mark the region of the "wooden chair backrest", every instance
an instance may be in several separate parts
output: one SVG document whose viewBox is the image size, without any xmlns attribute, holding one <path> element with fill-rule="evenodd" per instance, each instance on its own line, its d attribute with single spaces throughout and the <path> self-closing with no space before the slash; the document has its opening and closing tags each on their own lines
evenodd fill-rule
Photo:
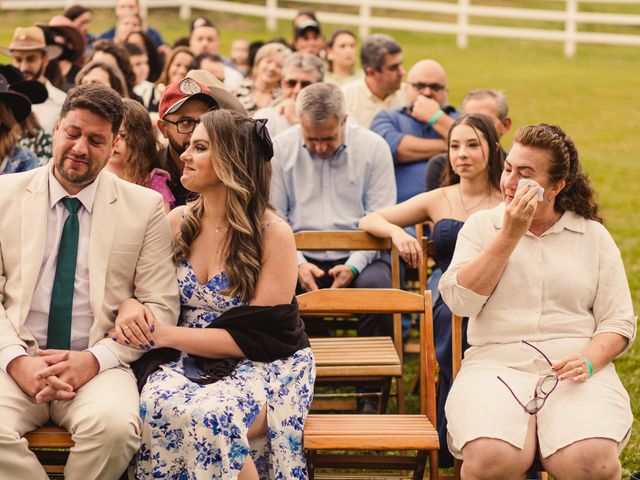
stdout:
<svg viewBox="0 0 640 480">
<path fill-rule="evenodd" d="M 416 224 L 416 237 L 422 246 L 423 254 L 422 263 L 419 270 L 419 279 L 420 291 L 424 291 L 428 290 L 428 263 L 430 258 L 432 259 L 435 255 L 435 245 L 433 241 L 429 239 L 424 230 L 425 224 Z"/>
<path fill-rule="evenodd" d="M 297 295 L 298 304 L 301 315 L 322 313 L 339 314 L 374 313 L 418 313 L 420 318 L 420 368 L 419 373 L 421 377 L 420 400 L 420 413 L 427 415 L 432 424 L 436 426 L 435 381 L 435 353 L 434 349 L 431 295 L 430 291 L 425 291 L 424 295 L 395 289 L 322 289 Z"/>
<path fill-rule="evenodd" d="M 346 231 L 340 230 L 325 230 L 323 231 L 297 231 L 294 236 L 297 249 L 305 251 L 343 251 L 362 250 L 385 251 L 390 252 L 391 270 L 391 288 L 400 289 L 400 271 L 398 251 L 389 239 L 381 239 L 361 230 Z M 400 359 L 402 359 L 402 336 L 400 314 L 393 314 L 393 340 Z"/>
</svg>

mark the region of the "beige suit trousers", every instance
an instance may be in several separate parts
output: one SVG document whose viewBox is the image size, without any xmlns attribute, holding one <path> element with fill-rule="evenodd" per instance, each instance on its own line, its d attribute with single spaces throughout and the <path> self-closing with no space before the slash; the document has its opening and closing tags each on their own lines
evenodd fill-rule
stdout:
<svg viewBox="0 0 640 480">
<path fill-rule="evenodd" d="M 47 480 L 47 476 L 33 453 L 29 451 L 24 434 L 51 420 L 71 432 L 75 445 L 71 450 L 64 474 L 66 480 L 117 480 L 126 469 L 131 458 L 139 448 L 140 440 L 139 398 L 134 377 L 130 369 L 119 367 L 101 372 L 78 391 L 76 397 L 70 401 L 55 401 L 45 404 L 38 404 L 23 392 L 8 374 L 0 370 L 0 391 L 2 395 L 0 410 L 0 480 L 18 480 L 22 479 Z"/>
</svg>

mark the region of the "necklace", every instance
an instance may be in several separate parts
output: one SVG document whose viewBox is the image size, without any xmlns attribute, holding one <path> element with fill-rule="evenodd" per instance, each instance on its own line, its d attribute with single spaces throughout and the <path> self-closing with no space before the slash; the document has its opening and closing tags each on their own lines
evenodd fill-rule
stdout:
<svg viewBox="0 0 640 480">
<path fill-rule="evenodd" d="M 483 204 L 490 195 L 490 191 L 487 192 L 478 202 L 467 208 L 463 199 L 461 188 L 460 184 L 458 184 L 458 192 L 461 206 L 465 214 L 465 215 L 469 215 L 470 212 L 472 212 L 478 207 Z"/>
<path fill-rule="evenodd" d="M 229 224 L 216 226 L 214 223 L 202 218 L 203 221 L 211 226 L 215 231 L 215 233 L 220 233 L 220 232 L 228 229 L 229 228 Z"/>
</svg>

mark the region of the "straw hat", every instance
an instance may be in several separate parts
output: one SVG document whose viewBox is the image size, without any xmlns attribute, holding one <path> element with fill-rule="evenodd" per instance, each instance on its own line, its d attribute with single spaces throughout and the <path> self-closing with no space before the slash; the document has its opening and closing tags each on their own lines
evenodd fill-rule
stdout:
<svg viewBox="0 0 640 480">
<path fill-rule="evenodd" d="M 0 48 L 0 52 L 10 56 L 12 51 L 21 51 L 40 50 L 45 52 L 50 60 L 59 56 L 62 52 L 62 48 L 57 45 L 46 45 L 45 35 L 42 29 L 33 25 L 32 27 L 18 27 L 16 28 L 11 42 L 7 48 Z"/>
<path fill-rule="evenodd" d="M 18 93 L 9 89 L 9 84 L 6 78 L 0 74 L 0 102 L 4 103 L 11 109 L 17 122 L 20 123 L 27 118 L 31 111 L 31 103 L 28 97 L 20 93 Z"/>
</svg>

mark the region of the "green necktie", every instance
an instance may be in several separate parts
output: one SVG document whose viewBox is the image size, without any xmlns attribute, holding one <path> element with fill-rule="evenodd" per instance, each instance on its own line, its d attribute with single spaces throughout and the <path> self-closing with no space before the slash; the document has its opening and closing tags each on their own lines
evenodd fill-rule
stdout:
<svg viewBox="0 0 640 480">
<path fill-rule="evenodd" d="M 54 282 L 52 290 L 48 322 L 47 349 L 57 349 L 70 350 L 73 299 L 79 231 L 78 210 L 81 204 L 77 198 L 67 198 L 61 199 L 69 213 L 63 227 L 59 248 Z"/>
</svg>

